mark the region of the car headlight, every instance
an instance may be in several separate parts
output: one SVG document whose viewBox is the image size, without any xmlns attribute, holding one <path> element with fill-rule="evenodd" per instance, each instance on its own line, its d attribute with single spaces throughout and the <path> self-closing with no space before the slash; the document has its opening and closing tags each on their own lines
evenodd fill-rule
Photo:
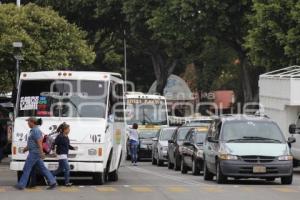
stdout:
<svg viewBox="0 0 300 200">
<path fill-rule="evenodd" d="M 197 157 L 203 157 L 203 150 L 198 150 L 197 153 Z"/>
<path fill-rule="evenodd" d="M 23 147 L 19 147 L 18 150 L 19 155 L 20 154 L 25 154 L 23 153 L 25 148 Z"/>
<path fill-rule="evenodd" d="M 142 149 L 147 148 L 147 145 L 145 144 L 140 144 L 140 148 L 144 148 Z"/>
<path fill-rule="evenodd" d="M 289 155 L 285 155 L 283 156 L 279 156 L 278 159 L 280 161 L 292 161 L 293 160 L 293 156 Z"/>
<path fill-rule="evenodd" d="M 168 149 L 168 147 L 161 147 L 160 150 L 164 152 L 166 152 Z"/>
<path fill-rule="evenodd" d="M 238 156 L 227 154 L 220 154 L 219 157 L 221 160 L 238 160 Z"/>
</svg>

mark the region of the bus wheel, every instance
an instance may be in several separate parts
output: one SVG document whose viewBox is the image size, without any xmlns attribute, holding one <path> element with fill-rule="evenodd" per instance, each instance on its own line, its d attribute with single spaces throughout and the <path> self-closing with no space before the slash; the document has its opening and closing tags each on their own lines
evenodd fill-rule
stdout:
<svg viewBox="0 0 300 200">
<path fill-rule="evenodd" d="M 103 185 L 105 181 L 105 172 L 101 173 L 95 173 L 93 176 L 93 181 L 95 185 Z"/>
<path fill-rule="evenodd" d="M 118 170 L 116 170 L 110 173 L 109 174 L 108 179 L 110 180 L 108 181 L 113 181 L 114 182 L 118 181 Z"/>
<path fill-rule="evenodd" d="M 21 178 L 23 173 L 21 172 L 23 171 L 17 171 L 17 178 L 18 182 L 19 182 Z"/>
</svg>

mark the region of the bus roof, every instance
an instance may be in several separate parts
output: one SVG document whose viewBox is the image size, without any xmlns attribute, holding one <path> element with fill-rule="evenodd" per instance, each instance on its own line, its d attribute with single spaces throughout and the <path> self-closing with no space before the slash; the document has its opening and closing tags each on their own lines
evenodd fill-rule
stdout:
<svg viewBox="0 0 300 200">
<path fill-rule="evenodd" d="M 84 71 L 40 71 L 38 72 L 22 72 L 20 78 L 20 80 L 53 80 L 51 79 L 58 80 L 101 80 L 106 81 L 110 80 L 121 81 L 122 76 L 118 73 L 104 72 Z"/>
<path fill-rule="evenodd" d="M 165 100 L 165 97 L 164 96 L 149 94 L 145 94 L 140 92 L 136 92 L 136 93 L 131 92 L 127 94 L 126 93 L 126 98 L 129 99 L 160 99 Z"/>
</svg>

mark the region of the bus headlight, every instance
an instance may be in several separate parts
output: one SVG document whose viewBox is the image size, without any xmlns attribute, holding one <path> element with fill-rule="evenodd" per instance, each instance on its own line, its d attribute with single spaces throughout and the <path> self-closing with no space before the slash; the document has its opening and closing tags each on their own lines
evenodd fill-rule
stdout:
<svg viewBox="0 0 300 200">
<path fill-rule="evenodd" d="M 88 151 L 88 155 L 91 156 L 96 156 L 97 154 L 97 150 L 95 149 L 89 149 Z"/>
<path fill-rule="evenodd" d="M 293 156 L 289 155 L 284 155 L 286 156 L 279 156 L 278 159 L 280 161 L 292 161 L 293 160 Z"/>
</svg>

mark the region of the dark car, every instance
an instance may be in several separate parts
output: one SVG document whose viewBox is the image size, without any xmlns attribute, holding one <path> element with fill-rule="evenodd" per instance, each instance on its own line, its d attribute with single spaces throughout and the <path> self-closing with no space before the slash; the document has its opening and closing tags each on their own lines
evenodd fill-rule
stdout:
<svg viewBox="0 0 300 200">
<path fill-rule="evenodd" d="M 153 129 L 147 130 L 143 129 L 138 131 L 139 135 L 138 155 L 138 159 L 151 159 L 152 157 L 152 152 L 153 138 L 155 138 L 157 136 L 158 130 L 151 130 Z M 131 154 L 129 139 L 128 137 L 126 144 L 127 151 L 127 155 L 126 159 L 129 160 L 131 159 Z"/>
<path fill-rule="evenodd" d="M 225 183 L 229 177 L 238 179 L 249 178 L 255 178 L 264 179 L 268 181 L 273 181 L 277 178 L 281 178 L 281 184 L 291 184 L 293 180 L 293 159 L 288 144 L 296 141 L 293 137 L 286 140 L 278 125 L 273 121 L 268 118 L 261 116 L 233 115 L 231 116 L 223 116 L 215 120 L 211 126 L 204 144 L 204 180 L 212 180 L 215 175 L 217 183 Z"/>
<path fill-rule="evenodd" d="M 188 127 L 182 126 L 183 127 L 179 127 L 174 133 L 171 140 L 168 141 L 168 168 L 176 170 L 176 171 L 180 169 L 181 162 L 181 158 L 180 153 L 182 149 L 182 147 L 183 141 L 184 141 L 187 134 L 192 127 Z"/>
<path fill-rule="evenodd" d="M 207 126 L 200 126 L 202 127 L 193 128 L 189 131 L 187 135 L 183 144 L 183 146 L 181 154 L 181 172 L 184 174 L 191 170 L 192 170 L 193 175 L 199 175 L 202 170 L 203 166 L 203 145 L 208 132 L 209 127 Z"/>
</svg>

